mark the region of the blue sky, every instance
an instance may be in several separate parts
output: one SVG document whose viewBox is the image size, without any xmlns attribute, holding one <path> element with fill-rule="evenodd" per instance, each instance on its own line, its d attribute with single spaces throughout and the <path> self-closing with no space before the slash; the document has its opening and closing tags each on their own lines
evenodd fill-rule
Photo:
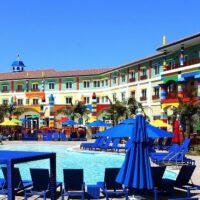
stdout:
<svg viewBox="0 0 200 200">
<path fill-rule="evenodd" d="M 10 66 L 16 58 L 18 53 L 27 67 L 26 70 L 54 68 L 58 70 L 68 70 L 118 66 L 155 53 L 156 49 L 162 45 L 162 36 L 167 35 L 167 42 L 171 42 L 181 38 L 187 36 L 200 32 L 200 16 L 199 14 L 200 0 L 170 0 L 166 1 L 146 0 L 0 0 L 0 72 L 6 72 L 12 70 Z"/>
</svg>

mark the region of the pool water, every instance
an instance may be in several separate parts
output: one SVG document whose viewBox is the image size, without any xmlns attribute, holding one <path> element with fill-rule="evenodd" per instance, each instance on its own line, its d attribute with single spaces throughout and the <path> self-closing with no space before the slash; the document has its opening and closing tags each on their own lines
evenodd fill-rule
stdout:
<svg viewBox="0 0 200 200">
<path fill-rule="evenodd" d="M 95 153 L 87 151 L 83 152 L 76 152 L 69 149 L 64 145 L 50 145 L 46 144 L 42 145 L 37 145 L 25 144 L 23 145 L 19 144 L 11 145 L 1 145 L 0 150 L 5 150 L 28 151 L 52 152 L 56 152 L 57 172 L 57 181 L 63 181 L 63 169 L 84 169 L 84 180 L 86 184 L 94 184 L 99 181 L 103 181 L 105 168 L 112 167 L 116 167 L 120 168 L 122 165 L 126 155 L 101 152 Z M 24 180 L 29 180 L 31 179 L 30 175 L 29 168 L 49 168 L 49 160 L 42 160 L 38 161 L 30 162 L 15 165 L 20 168 L 21 175 Z M 164 177 L 169 178 L 175 180 L 176 178 L 176 173 L 169 171 L 165 171 Z M 0 177 L 3 177 L 1 169 L 0 171 Z"/>
</svg>

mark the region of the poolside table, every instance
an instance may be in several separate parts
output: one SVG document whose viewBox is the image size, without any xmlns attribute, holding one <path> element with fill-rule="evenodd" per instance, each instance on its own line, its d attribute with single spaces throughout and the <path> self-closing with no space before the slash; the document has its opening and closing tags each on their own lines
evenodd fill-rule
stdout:
<svg viewBox="0 0 200 200">
<path fill-rule="evenodd" d="M 0 153 L 0 164 L 4 164 L 7 165 L 7 173 L 8 181 L 7 179 L 8 189 L 8 200 L 14 200 L 15 198 L 13 183 L 14 181 L 13 173 L 14 165 L 20 163 L 45 159 L 49 159 L 50 163 L 50 192 L 51 200 L 56 200 L 56 153 L 40 152 L 35 152 L 17 151 L 13 151 L 1 150 Z"/>
</svg>

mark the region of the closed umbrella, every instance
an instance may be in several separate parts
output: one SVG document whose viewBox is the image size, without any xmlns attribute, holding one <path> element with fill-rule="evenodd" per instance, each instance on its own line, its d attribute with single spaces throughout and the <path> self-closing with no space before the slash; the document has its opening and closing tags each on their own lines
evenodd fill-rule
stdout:
<svg viewBox="0 0 200 200">
<path fill-rule="evenodd" d="M 18 126 L 18 124 L 16 124 L 16 123 L 9 120 L 7 120 L 1 123 L 0 124 L 2 126 Z"/>
<path fill-rule="evenodd" d="M 120 170 L 116 179 L 117 182 L 125 185 L 126 187 L 138 189 L 146 189 L 150 190 L 153 189 L 153 183 L 149 158 L 148 147 L 147 122 L 146 124 L 146 122 L 142 114 L 136 116 L 135 126 L 133 127 L 132 136 L 132 144 L 126 154 L 125 160 Z"/>
</svg>

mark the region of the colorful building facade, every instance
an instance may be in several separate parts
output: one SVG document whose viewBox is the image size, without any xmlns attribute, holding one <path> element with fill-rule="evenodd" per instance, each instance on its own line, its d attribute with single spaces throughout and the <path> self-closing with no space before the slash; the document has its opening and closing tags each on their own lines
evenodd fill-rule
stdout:
<svg viewBox="0 0 200 200">
<path fill-rule="evenodd" d="M 9 73 L 0 73 L 0 104 L 10 103 L 11 99 L 15 99 L 15 103 L 17 107 L 23 107 L 28 108 L 26 112 L 20 116 L 20 118 L 33 116 L 39 116 L 31 123 L 37 123 L 41 126 L 46 123 L 51 127 L 57 126 L 55 121 L 62 117 L 61 114 L 55 115 L 56 111 L 60 109 L 69 106 L 76 101 L 83 98 L 86 105 L 91 108 L 93 118 L 102 117 L 103 110 L 109 107 L 110 101 L 115 101 L 116 97 L 120 102 L 131 96 L 135 96 L 136 100 L 142 103 L 148 116 L 152 119 L 159 118 L 167 121 L 167 116 L 170 112 L 171 107 L 177 107 L 179 103 L 178 96 L 185 102 L 191 101 L 195 102 L 199 100 L 200 94 L 200 34 L 196 34 L 166 45 L 166 39 L 164 38 L 163 46 L 160 47 L 155 54 L 118 67 L 108 68 L 67 71 L 57 71 L 52 69 L 32 71 L 24 70 L 25 64 L 19 59 L 12 64 L 13 71 Z"/>
</svg>

